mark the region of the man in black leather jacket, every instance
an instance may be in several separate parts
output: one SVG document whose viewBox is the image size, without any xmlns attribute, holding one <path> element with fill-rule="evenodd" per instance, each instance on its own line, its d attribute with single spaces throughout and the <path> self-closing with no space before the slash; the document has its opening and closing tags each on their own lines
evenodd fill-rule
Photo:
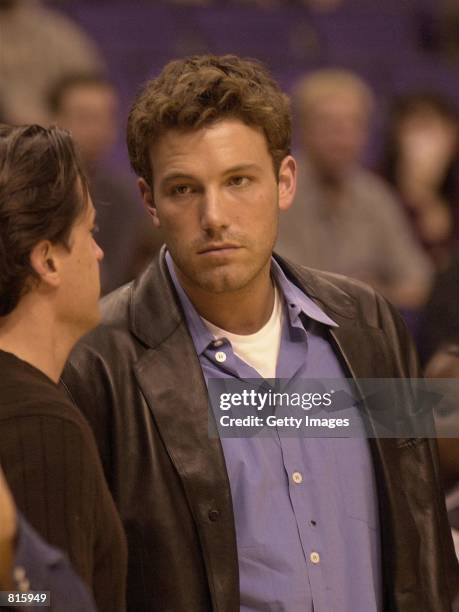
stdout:
<svg viewBox="0 0 459 612">
<path fill-rule="evenodd" d="M 208 376 L 236 377 L 235 370 L 269 378 L 281 361 L 294 359 L 286 350 L 296 333 L 298 365 L 306 369 L 321 360 L 351 378 L 418 378 L 417 362 L 407 330 L 395 310 L 382 298 L 357 281 L 296 266 L 272 256 L 279 210 L 288 209 L 294 196 L 296 164 L 290 153 L 290 115 L 287 99 L 258 63 L 231 57 L 200 56 L 170 63 L 159 77 L 147 85 L 134 104 L 128 123 L 128 147 L 144 201 L 154 221 L 164 232 L 167 246 L 139 279 L 103 299 L 104 323 L 84 339 L 73 353 L 64 374 L 64 385 L 95 431 L 109 485 L 126 528 L 129 546 L 128 610 L 247 612 L 257 610 L 335 612 L 382 610 L 402 612 L 445 612 L 459 609 L 459 574 L 439 485 L 435 443 L 424 438 L 374 438 L 364 442 L 356 462 L 344 452 L 332 465 L 327 454 L 337 440 L 324 441 L 326 452 L 308 464 L 303 453 L 315 446 L 312 438 L 297 442 L 281 437 L 267 454 L 265 440 L 239 439 L 236 453 L 231 441 L 208 435 Z M 341 498 L 333 492 L 342 464 L 349 467 L 350 480 L 359 481 L 361 469 L 369 477 L 356 484 L 357 498 L 347 500 L 359 513 L 367 500 L 376 510 L 375 529 L 362 516 L 349 522 Z M 357 556 L 378 552 L 374 584 Z M 291 481 L 286 461 L 294 443 L 299 445 L 298 464 Z M 316 499 L 323 512 L 313 520 L 300 510 Z M 288 309 L 294 306 L 287 293 L 304 305 L 300 318 L 295 319 Z M 297 541 L 286 551 L 283 540 L 293 524 Z M 264 554 L 255 557 L 256 547 L 246 545 L 257 532 Z M 322 517 L 335 512 L 325 529 L 337 536 L 328 545 Z M 287 501 L 281 516 L 274 511 L 278 496 Z M 317 532 L 322 539 L 321 548 L 310 552 Z M 329 568 L 344 578 L 337 587 Z M 263 502 L 255 509 L 251 503 L 257 493 Z M 369 408 L 363 407 L 371 425 L 374 419 Z M 327 468 L 328 481 L 317 478 Z M 350 564 L 349 550 L 359 553 Z M 353 534 L 366 534 L 363 544 Z M 320 505 L 325 493 L 332 502 Z M 260 348 L 267 335 L 274 340 Z"/>
</svg>

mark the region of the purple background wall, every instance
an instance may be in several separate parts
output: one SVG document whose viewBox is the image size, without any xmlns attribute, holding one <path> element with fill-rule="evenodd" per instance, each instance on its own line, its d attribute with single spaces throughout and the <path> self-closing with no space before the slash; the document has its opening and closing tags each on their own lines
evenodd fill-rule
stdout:
<svg viewBox="0 0 459 612">
<path fill-rule="evenodd" d="M 438 21 L 433 0 L 348 0 L 341 9 L 328 14 L 314 13 L 301 6 L 288 6 L 263 10 L 258 8 L 219 6 L 204 8 L 181 7 L 137 1 L 90 2 L 71 0 L 63 4 L 53 4 L 76 20 L 96 41 L 106 59 L 111 75 L 120 91 L 122 103 L 122 119 L 124 123 L 130 103 L 141 83 L 158 73 L 164 63 L 173 58 L 194 53 L 234 53 L 258 58 L 267 64 L 288 92 L 298 76 L 314 67 L 336 65 L 354 69 L 371 84 L 378 98 L 373 141 L 369 146 L 368 162 L 372 163 L 378 154 L 378 142 L 387 103 L 393 94 L 415 88 L 436 88 L 451 95 L 459 103 L 459 85 L 458 70 L 421 50 L 434 44 Z M 119 156 L 124 155 L 120 144 Z"/>
</svg>

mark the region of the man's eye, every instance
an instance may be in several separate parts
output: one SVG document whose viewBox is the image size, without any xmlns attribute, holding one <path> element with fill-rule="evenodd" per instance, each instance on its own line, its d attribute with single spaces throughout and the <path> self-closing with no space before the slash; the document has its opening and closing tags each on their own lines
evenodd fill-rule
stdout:
<svg viewBox="0 0 459 612">
<path fill-rule="evenodd" d="M 187 195 L 191 194 L 193 190 L 192 190 L 191 186 L 187 185 L 176 185 L 171 190 L 173 195 L 178 195 L 180 196 Z"/>
<path fill-rule="evenodd" d="M 231 177 L 229 180 L 229 184 L 235 186 L 246 186 L 250 181 L 249 177 L 243 176 L 234 176 L 236 177 Z"/>
</svg>

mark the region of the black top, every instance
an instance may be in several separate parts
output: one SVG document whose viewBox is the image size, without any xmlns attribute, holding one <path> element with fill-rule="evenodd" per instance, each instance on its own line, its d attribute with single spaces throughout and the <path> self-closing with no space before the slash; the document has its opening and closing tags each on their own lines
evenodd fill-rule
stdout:
<svg viewBox="0 0 459 612">
<path fill-rule="evenodd" d="M 19 510 L 49 543 L 66 551 L 74 567 L 93 591 L 99 612 L 122 612 L 125 608 L 126 545 L 122 528 L 105 480 L 92 433 L 85 419 L 69 401 L 62 390 L 42 372 L 11 354 L 0 350 L 0 461 Z"/>
</svg>

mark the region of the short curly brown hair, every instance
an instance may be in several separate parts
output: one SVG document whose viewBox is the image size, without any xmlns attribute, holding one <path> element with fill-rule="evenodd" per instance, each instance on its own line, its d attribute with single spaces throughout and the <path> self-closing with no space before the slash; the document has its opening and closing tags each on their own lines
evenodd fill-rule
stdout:
<svg viewBox="0 0 459 612">
<path fill-rule="evenodd" d="M 68 242 L 72 228 L 76 220 L 86 209 L 88 198 L 87 182 L 69 132 L 56 128 L 46 129 L 37 125 L 14 127 L 0 124 L 0 316 L 6 316 L 14 310 L 21 298 L 30 288 L 30 280 L 38 278 L 30 262 L 31 251 L 38 242 L 45 240 L 70 248 Z M 79 179 L 82 191 L 78 188 L 77 179 Z"/>
<path fill-rule="evenodd" d="M 250 126 L 262 129 L 266 137 L 268 148 L 273 160 L 274 169 L 277 175 L 282 159 L 290 153 L 291 139 L 291 116 L 289 98 L 284 94 L 265 68 L 257 60 L 245 59 L 232 55 L 219 56 L 203 55 L 173 61 L 167 64 L 160 75 L 146 84 L 135 100 L 128 118 L 127 133 L 127 143 L 131 164 L 135 173 L 150 183 L 154 171 L 150 166 L 149 147 L 169 129 L 196 130 L 226 118 L 236 118 Z"/>
</svg>

